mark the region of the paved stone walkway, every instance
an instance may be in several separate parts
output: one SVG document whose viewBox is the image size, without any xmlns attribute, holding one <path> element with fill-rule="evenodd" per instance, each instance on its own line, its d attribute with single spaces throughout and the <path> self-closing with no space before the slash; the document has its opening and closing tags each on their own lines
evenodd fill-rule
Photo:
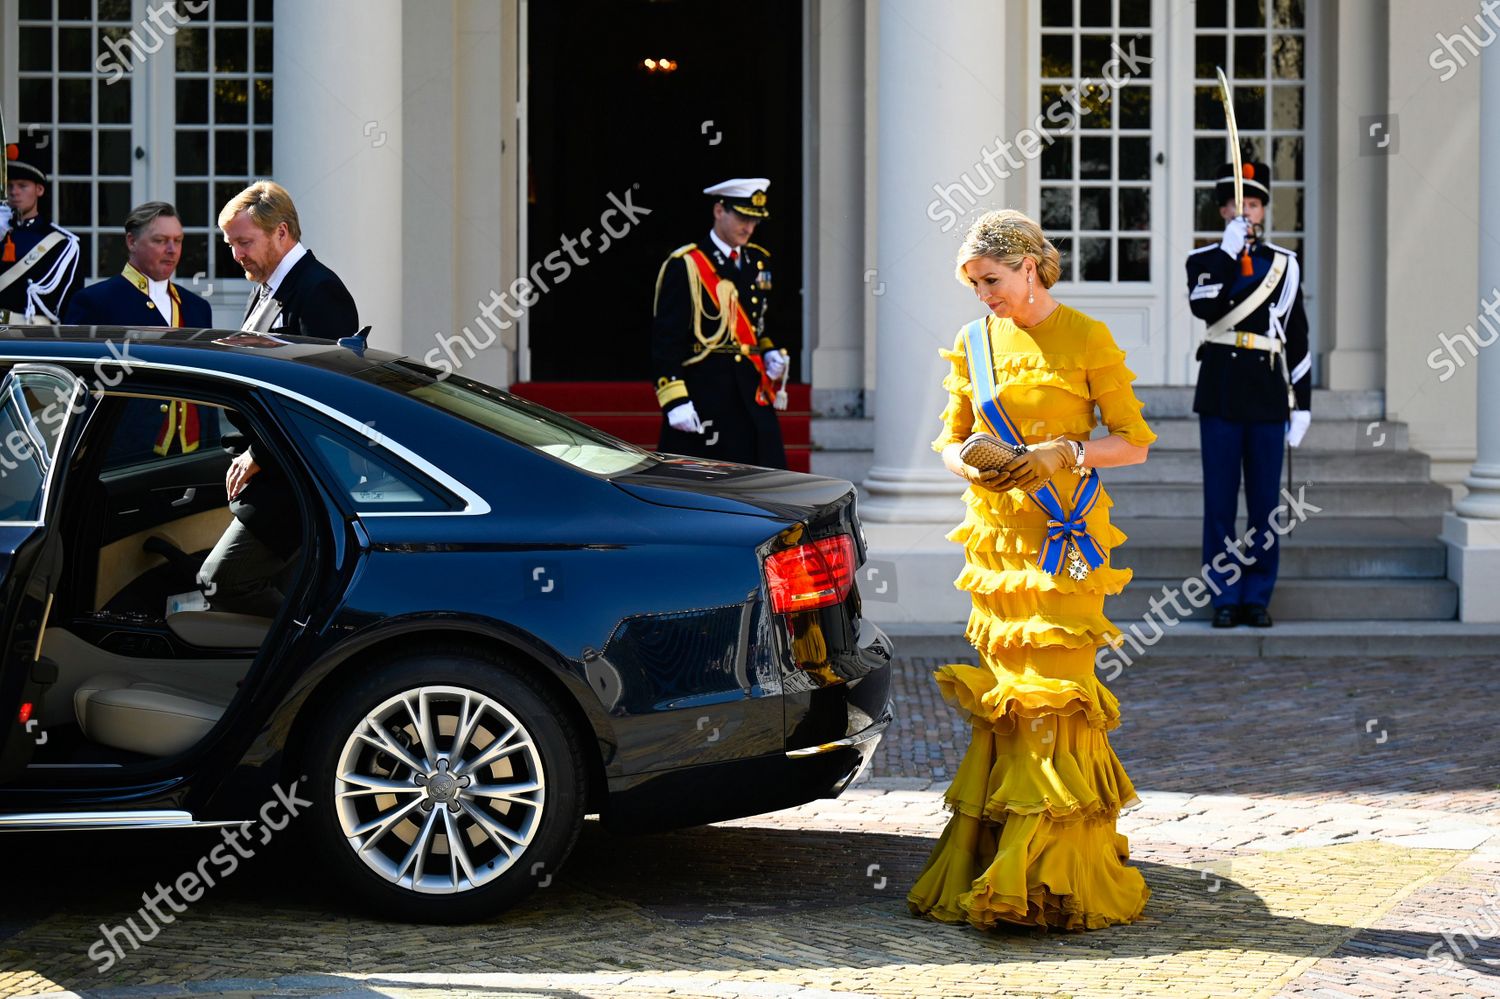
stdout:
<svg viewBox="0 0 1500 999">
<path fill-rule="evenodd" d="M 730 823 L 649 836 L 616 837 L 591 824 L 566 869 L 516 911 L 475 928 L 392 925 L 357 917 L 295 849 L 261 856 L 104 975 L 86 955 L 103 922 L 119 923 L 157 879 L 173 877 L 212 840 L 195 833 L 11 836 L 6 910 L 0 916 L 0 996 L 79 990 L 109 999 L 152 995 L 619 996 L 1047 996 L 1301 997 L 1500 996 L 1500 741 L 1491 736 L 1497 700 L 1485 681 L 1500 660 L 1143 660 L 1112 681 L 1126 717 L 1112 738 L 1144 801 L 1120 821 L 1154 895 L 1140 924 L 1087 934 L 984 933 L 912 919 L 903 899 L 944 821 L 940 796 L 967 736 L 926 678 L 933 662 L 913 654 L 899 672 L 898 723 L 867 779 L 840 799 Z"/>
</svg>

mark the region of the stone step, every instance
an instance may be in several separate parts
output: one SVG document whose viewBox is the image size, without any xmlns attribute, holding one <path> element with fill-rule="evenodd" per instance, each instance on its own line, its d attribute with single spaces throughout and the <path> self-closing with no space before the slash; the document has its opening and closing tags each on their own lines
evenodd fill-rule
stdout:
<svg viewBox="0 0 1500 999">
<path fill-rule="evenodd" d="M 812 421 L 812 440 L 814 447 L 833 450 L 857 450 L 872 451 L 874 446 L 874 418 L 843 418 L 815 417 Z"/>
<path fill-rule="evenodd" d="M 1373 518 L 1326 518 L 1320 515 L 1305 521 L 1281 539 L 1279 571 L 1280 579 L 1303 578 L 1367 579 L 1445 578 L 1447 566 L 1447 547 L 1437 538 L 1442 525 L 1439 517 L 1404 520 Z M 1133 569 L 1138 578 L 1181 579 L 1202 574 L 1201 521 L 1160 518 L 1115 521 L 1130 540 L 1111 554 L 1113 564 Z"/>
<path fill-rule="evenodd" d="M 1300 450 L 1371 452 L 1406 451 L 1409 447 L 1409 431 L 1407 424 L 1387 421 L 1343 420 L 1325 419 L 1316 413 Z M 1158 436 L 1152 452 L 1170 449 L 1199 450 L 1200 440 L 1197 417 L 1149 419 L 1151 428 Z M 818 446 L 818 427 L 814 420 L 813 432 L 814 446 Z M 1109 431 L 1102 427 L 1096 430 L 1095 436 L 1105 436 Z"/>
<path fill-rule="evenodd" d="M 1391 484 L 1427 483 L 1430 477 L 1430 459 L 1420 452 L 1387 450 L 1375 451 L 1333 451 L 1311 450 L 1305 447 L 1297 449 L 1293 456 L 1293 472 L 1296 480 L 1319 483 L 1352 482 Z M 1198 449 L 1164 449 L 1153 447 L 1147 461 L 1143 464 L 1102 470 L 1106 487 L 1113 493 L 1117 486 L 1140 483 L 1183 484 L 1199 488 L 1202 483 L 1202 456 Z"/>
<path fill-rule="evenodd" d="M 1307 509 L 1304 516 L 1417 518 L 1440 516 L 1450 505 L 1452 495 L 1446 487 L 1430 482 L 1373 483 L 1365 482 L 1306 482 L 1300 469 L 1292 495 L 1319 509 Z M 1106 486 L 1113 503 L 1116 518 L 1165 518 L 1196 519 L 1202 517 L 1202 490 L 1180 483 L 1126 482 Z M 1240 510 L 1242 517 L 1244 512 L 1242 495 Z"/>
<path fill-rule="evenodd" d="M 873 463 L 874 420 L 867 418 L 814 418 L 810 433 L 813 445 L 812 469 L 815 474 L 833 475 L 858 482 L 864 479 Z M 1319 451 L 1384 454 L 1407 451 L 1409 447 L 1409 430 L 1406 424 L 1375 419 L 1336 419 L 1319 413 L 1315 418 L 1293 464 L 1303 455 Z M 1197 419 L 1190 412 L 1185 416 L 1151 417 L 1151 426 L 1159 438 L 1153 448 L 1152 466 L 1163 452 L 1181 449 L 1197 453 L 1199 442 Z M 1099 427 L 1094 436 L 1107 436 L 1107 428 Z"/>
<path fill-rule="evenodd" d="M 873 463 L 873 452 L 866 450 L 812 450 L 810 454 L 810 470 L 812 474 L 844 479 L 857 484 L 867 478 Z M 961 491 L 962 484 L 955 479 Z M 938 460 L 938 456 L 934 454 L 934 460 Z"/>
<path fill-rule="evenodd" d="M 1315 419 L 1379 421 L 1385 416 L 1384 393 L 1380 390 L 1341 390 L 1313 389 L 1311 404 Z M 1151 386 L 1135 385 L 1134 391 L 1143 404 L 1148 419 L 1179 417 L 1192 417 L 1192 402 L 1195 390 L 1194 386 Z"/>
<path fill-rule="evenodd" d="M 1451 620 L 1457 616 L 1458 586 L 1446 579 L 1411 579 L 1279 578 L 1269 608 L 1273 618 L 1280 620 Z M 1153 621 L 1161 625 L 1165 620 L 1150 609 L 1153 596 L 1170 616 L 1169 621 L 1180 616 L 1170 604 L 1162 603 L 1163 587 L 1181 589 L 1182 577 L 1163 579 L 1137 578 L 1121 594 L 1105 599 L 1105 614 L 1124 632 L 1137 625 L 1138 637 L 1154 635 Z M 1191 612 L 1187 620 L 1205 620 L 1213 614 L 1208 605 L 1195 609 L 1188 600 L 1178 596 L 1178 606 Z M 1206 601 L 1209 595 L 1205 593 L 1198 598 Z"/>
<path fill-rule="evenodd" d="M 1208 622 L 1193 620 L 1164 631 L 1163 637 L 1141 657 L 1131 657 L 1140 660 L 1155 658 L 1234 659 L 1368 657 L 1472 658 L 1479 649 L 1500 647 L 1500 625 L 1442 621 L 1394 621 L 1373 630 L 1366 621 L 1310 621 L 1280 620 L 1270 629 L 1212 629 Z M 946 662 L 978 663 L 973 648 L 963 639 L 963 624 L 906 622 L 882 625 L 891 638 L 898 661 L 908 668 L 931 670 Z M 1105 657 L 1120 654 L 1100 649 L 1099 678 L 1111 683 L 1118 675 L 1118 667 Z"/>
</svg>

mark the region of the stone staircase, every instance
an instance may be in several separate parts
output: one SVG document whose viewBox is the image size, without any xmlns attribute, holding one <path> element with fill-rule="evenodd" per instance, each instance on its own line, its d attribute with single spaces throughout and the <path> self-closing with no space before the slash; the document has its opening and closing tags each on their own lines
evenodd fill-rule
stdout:
<svg viewBox="0 0 1500 999">
<path fill-rule="evenodd" d="M 1446 548 L 1438 539 L 1442 515 L 1451 504 L 1448 488 L 1430 481 L 1429 457 L 1409 448 L 1406 426 L 1385 421 L 1381 392 L 1314 391 L 1314 420 L 1303 446 L 1293 453 L 1293 493 L 1321 511 L 1312 512 L 1283 539 L 1279 580 L 1270 611 L 1277 620 L 1334 621 L 1338 620 L 1435 621 L 1455 618 L 1458 588 L 1446 578 Z M 1159 438 L 1146 465 L 1104 471 L 1116 523 L 1130 538 L 1118 553 L 1118 563 L 1135 569 L 1135 582 L 1121 595 L 1108 599 L 1105 612 L 1122 627 L 1149 614 L 1149 599 L 1201 572 L 1201 470 L 1196 419 L 1191 410 L 1191 387 L 1143 387 L 1138 390 L 1148 419 Z M 873 420 L 814 418 L 811 471 L 860 482 L 871 467 L 873 442 Z M 904 559 L 902 588 L 932 584 L 956 562 L 928 557 Z M 1191 615 L 1202 620 L 1210 615 L 1206 607 Z M 921 546 L 930 550 L 930 532 Z"/>
</svg>

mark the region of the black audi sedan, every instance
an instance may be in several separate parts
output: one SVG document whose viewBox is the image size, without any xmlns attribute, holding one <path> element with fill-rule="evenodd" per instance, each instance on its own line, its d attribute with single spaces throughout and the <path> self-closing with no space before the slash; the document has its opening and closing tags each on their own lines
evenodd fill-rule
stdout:
<svg viewBox="0 0 1500 999">
<path fill-rule="evenodd" d="M 865 766 L 889 721 L 890 642 L 863 616 L 855 576 L 866 550 L 847 481 L 649 453 L 503 391 L 364 346 L 218 331 L 0 326 L 0 559 L 3 608 L 0 707 L 11 718 L 0 746 L 0 830 L 103 830 L 215 826 L 258 843 L 290 824 L 326 856 L 326 867 L 366 906 L 408 921 L 465 921 L 499 910 L 549 878 L 564 861 L 588 814 L 621 831 L 651 830 L 750 815 L 839 794 Z M 232 462 L 248 469 L 232 503 L 225 484 Z"/>
</svg>

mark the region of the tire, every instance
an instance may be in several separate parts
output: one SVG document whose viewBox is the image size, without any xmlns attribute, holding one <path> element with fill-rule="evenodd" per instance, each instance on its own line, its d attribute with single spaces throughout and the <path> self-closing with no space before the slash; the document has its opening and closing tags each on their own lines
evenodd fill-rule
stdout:
<svg viewBox="0 0 1500 999">
<path fill-rule="evenodd" d="M 336 694 L 310 743 L 311 833 L 335 876 L 365 907 L 397 921 L 436 923 L 467 922 L 497 913 L 552 880 L 576 841 L 584 820 L 586 770 L 579 742 L 555 697 L 523 671 L 500 660 L 471 652 L 441 652 L 395 658 L 364 674 Z M 418 722 L 426 709 L 426 739 Z"/>
</svg>

